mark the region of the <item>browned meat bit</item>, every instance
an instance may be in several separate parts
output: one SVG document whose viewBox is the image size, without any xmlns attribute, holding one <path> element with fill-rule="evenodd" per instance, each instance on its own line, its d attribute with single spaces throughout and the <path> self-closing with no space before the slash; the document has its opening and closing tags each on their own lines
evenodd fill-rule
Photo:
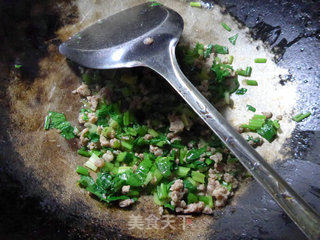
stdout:
<svg viewBox="0 0 320 240">
<path fill-rule="evenodd" d="M 200 201 L 200 202 L 189 204 L 186 206 L 186 209 L 184 209 L 184 213 L 198 213 L 203 211 L 201 210 L 203 210 L 205 206 L 204 202 Z"/>
<path fill-rule="evenodd" d="M 282 120 L 283 118 L 283 116 L 282 115 L 278 115 L 275 117 L 279 120 Z"/>
<path fill-rule="evenodd" d="M 222 161 L 223 157 L 221 153 L 218 152 L 216 153 L 215 154 L 210 156 L 209 158 L 214 161 L 216 162 L 214 163 L 217 163 L 221 161 Z"/>
<path fill-rule="evenodd" d="M 225 173 L 223 177 L 225 181 L 225 182 L 230 183 L 232 183 L 232 188 L 237 188 L 238 184 L 238 180 L 232 175 L 228 173 Z"/>
<path fill-rule="evenodd" d="M 145 140 L 149 140 L 153 138 L 154 137 L 150 134 L 145 134 L 147 135 L 144 135 L 143 139 Z"/>
<path fill-rule="evenodd" d="M 174 115 L 170 115 L 172 116 L 169 116 L 170 125 L 169 130 L 170 131 L 175 133 L 182 132 L 184 128 L 184 124 L 182 120 L 176 116 Z"/>
<path fill-rule="evenodd" d="M 130 190 L 130 185 L 126 185 L 122 187 L 122 193 L 125 194 L 129 192 Z"/>
<path fill-rule="evenodd" d="M 222 186 L 218 180 L 215 180 L 211 178 L 208 179 L 207 193 L 212 196 L 216 198 L 215 205 L 217 207 L 221 207 L 225 206 L 226 203 L 228 198 L 230 195 L 230 193 L 226 187 Z"/>
<path fill-rule="evenodd" d="M 84 117 L 84 113 L 80 113 L 78 118 L 78 122 L 81 124 L 84 124 L 85 122 Z"/>
<path fill-rule="evenodd" d="M 127 200 L 123 200 L 119 202 L 119 206 L 123 208 L 126 207 L 127 207 L 134 203 L 134 200 L 132 199 L 125 199 Z"/>
<path fill-rule="evenodd" d="M 108 141 L 101 133 L 100 138 L 100 145 L 103 146 L 109 147 L 110 145 L 110 141 Z"/>
<path fill-rule="evenodd" d="M 95 166 L 100 168 L 104 166 L 105 163 L 104 160 L 99 158 L 100 159 L 96 159 L 94 163 Z"/>
<path fill-rule="evenodd" d="M 240 126 L 237 128 L 237 129 L 239 133 L 243 133 L 244 132 L 244 128 Z"/>
<path fill-rule="evenodd" d="M 163 153 L 162 149 L 156 146 L 150 145 L 150 149 L 149 147 L 150 152 L 154 154 L 156 156 L 161 156 Z"/>
<path fill-rule="evenodd" d="M 268 120 L 269 119 L 272 118 L 273 114 L 270 112 L 262 112 L 263 116 L 264 114 Z"/>
<path fill-rule="evenodd" d="M 88 113 L 89 122 L 94 124 L 95 123 L 96 123 L 98 119 L 95 114 L 96 113 Z"/>
<path fill-rule="evenodd" d="M 90 142 L 87 146 L 90 150 L 97 149 L 99 146 L 97 142 Z"/>
<path fill-rule="evenodd" d="M 199 186 L 198 184 L 197 190 L 201 191 L 200 192 L 205 190 L 205 185 L 204 184 L 200 184 Z"/>
<path fill-rule="evenodd" d="M 98 105 L 98 102 L 99 100 L 97 96 L 88 96 L 87 99 L 90 106 L 91 110 L 95 111 Z"/>
<path fill-rule="evenodd" d="M 186 204 L 182 199 L 184 195 L 187 191 L 187 189 L 184 189 L 183 181 L 180 179 L 179 179 L 175 181 L 174 184 L 171 185 L 170 190 L 169 196 L 170 196 L 172 200 L 171 203 L 173 205 L 181 208 L 185 208 Z"/>
<path fill-rule="evenodd" d="M 103 154 L 102 158 L 107 162 L 109 162 L 113 161 L 114 157 L 112 152 L 109 150 L 107 152 Z"/>
<path fill-rule="evenodd" d="M 205 206 L 205 207 L 202 211 L 202 213 L 207 214 L 212 214 L 213 212 L 213 211 L 209 206 Z"/>
<path fill-rule="evenodd" d="M 90 129 L 87 128 L 83 129 L 80 133 L 80 144 L 83 146 L 90 140 L 84 136 L 89 130 Z"/>
<path fill-rule="evenodd" d="M 71 92 L 76 94 L 77 92 L 80 96 L 85 97 L 90 95 L 91 93 L 90 89 L 88 87 L 85 83 L 83 83 L 75 90 Z"/>
<path fill-rule="evenodd" d="M 143 42 L 145 45 L 151 45 L 154 41 L 154 39 L 150 37 L 148 37 L 144 39 Z"/>
</svg>

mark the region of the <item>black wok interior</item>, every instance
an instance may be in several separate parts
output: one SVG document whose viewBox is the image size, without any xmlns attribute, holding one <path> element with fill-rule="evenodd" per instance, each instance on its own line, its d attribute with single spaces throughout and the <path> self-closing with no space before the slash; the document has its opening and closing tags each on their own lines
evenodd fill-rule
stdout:
<svg viewBox="0 0 320 240">
<path fill-rule="evenodd" d="M 14 177 L 16 173 L 8 168 L 8 162 L 15 160 L 15 153 L 6 130 L 9 126 L 9 108 L 6 100 L 6 87 L 10 82 L 9 72 L 12 64 L 21 64 L 25 67 L 22 73 L 22 80 L 32 82 L 38 72 L 38 61 L 47 54 L 49 42 L 59 46 L 60 40 L 55 38 L 54 33 L 59 27 L 72 22 L 77 13 L 76 9 L 72 11 L 74 15 L 64 15 L 53 7 L 55 2 L 61 2 L 68 5 L 69 0 L 64 1 L 38 0 L 5 0 L 0 2 L 0 53 L 0 101 L 2 105 L 0 115 L 0 239 L 128 239 L 132 237 L 122 235 L 114 229 L 103 229 L 93 224 L 88 229 L 78 224 L 78 216 L 56 214 L 62 211 L 52 200 L 50 210 L 43 207 L 42 199 L 30 196 L 25 190 L 26 182 L 21 182 Z M 291 149 L 292 155 L 287 160 L 274 166 L 279 172 L 316 210 L 320 212 L 320 109 L 319 104 L 320 90 L 320 2 L 316 0 L 277 1 L 269 0 L 258 0 L 254 1 L 242 0 L 235 1 L 229 0 L 207 1 L 225 7 L 225 12 L 230 14 L 250 28 L 253 38 L 263 40 L 277 55 L 276 60 L 279 65 L 291 70 L 289 76 L 280 76 L 280 83 L 284 88 L 288 81 L 295 81 L 298 85 L 299 96 L 298 109 L 302 111 L 309 110 L 313 112 L 313 116 L 305 122 L 298 124 L 291 139 L 286 144 Z M 253 181 L 249 187 L 249 191 L 240 199 L 242 208 L 228 206 L 214 224 L 215 232 L 212 239 L 306 239 L 294 224 L 257 183 Z M 234 227 L 230 230 L 230 222 Z M 32 172 L 28 177 L 32 178 Z"/>
</svg>

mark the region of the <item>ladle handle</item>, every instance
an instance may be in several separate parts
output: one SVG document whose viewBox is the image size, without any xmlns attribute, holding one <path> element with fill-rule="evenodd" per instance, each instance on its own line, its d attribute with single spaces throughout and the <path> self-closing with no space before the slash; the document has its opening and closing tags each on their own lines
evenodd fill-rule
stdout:
<svg viewBox="0 0 320 240">
<path fill-rule="evenodd" d="M 310 207 L 277 173 L 247 142 L 225 119 L 213 106 L 191 83 L 184 75 L 180 69 L 176 60 L 175 53 L 175 48 L 176 42 L 172 41 L 169 46 L 167 53 L 163 53 L 157 58 L 153 58 L 147 65 L 165 78 L 170 84 L 213 131 L 227 146 L 243 165 L 264 188 L 273 198 L 309 239 L 320 239 L 320 218 L 317 212 Z"/>
</svg>

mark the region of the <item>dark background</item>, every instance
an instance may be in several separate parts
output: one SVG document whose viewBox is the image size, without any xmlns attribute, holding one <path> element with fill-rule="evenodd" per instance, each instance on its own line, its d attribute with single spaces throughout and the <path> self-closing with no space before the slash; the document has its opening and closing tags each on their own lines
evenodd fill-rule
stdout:
<svg viewBox="0 0 320 240">
<path fill-rule="evenodd" d="M 250 28 L 253 38 L 263 40 L 277 55 L 275 60 L 280 65 L 291 70 L 289 76 L 281 76 L 280 84 L 285 85 L 287 81 L 296 81 L 299 86 L 299 101 L 297 112 L 311 111 L 313 115 L 298 125 L 294 132 L 294 136 L 287 143 L 292 152 L 292 157 L 284 162 L 275 166 L 281 175 L 310 203 L 320 212 L 320 92 L 320 2 L 308 0 L 303 1 L 241 0 L 219 0 L 211 3 L 225 6 L 225 12 L 230 14 Z M 75 228 L 73 223 L 77 222 L 77 216 L 70 216 L 63 219 L 57 218 L 54 209 L 46 210 L 41 205 L 41 199 L 28 196 L 23 183 L 16 180 L 14 172 L 7 171 L 4 161 L 11 149 L 10 138 L 5 133 L 8 126 L 8 115 L 4 104 L 0 116 L 0 231 L 0 239 L 75 239 L 84 238 L 101 239 L 102 235 L 90 236 L 90 232 L 96 232 L 93 224 L 90 229 L 81 229 Z M 37 61 L 47 54 L 47 39 L 54 39 L 53 32 L 61 26 L 70 23 L 73 16 L 63 16 L 50 6 L 53 1 L 43 1 L 3 0 L 0 4 L 0 38 L 3 42 L 0 46 L 0 60 L 11 66 L 15 63 L 22 64 L 26 70 L 22 72 L 23 78 L 27 81 L 34 78 L 37 74 Z M 215 223 L 214 229 L 220 229 L 211 237 L 215 239 L 304 239 L 303 235 L 292 222 L 257 183 L 253 182 L 250 186 L 245 196 L 240 199 L 240 208 L 227 207 Z M 41 4 L 43 13 L 34 15 L 30 10 L 34 4 Z M 1 82 L 10 83 L 9 77 L 4 74 L 8 69 L 2 68 Z M 127 238 L 108 231 L 108 239 Z M 0 84 L 0 98 L 5 98 L 5 84 Z M 231 230 L 230 223 L 234 226 Z"/>
</svg>

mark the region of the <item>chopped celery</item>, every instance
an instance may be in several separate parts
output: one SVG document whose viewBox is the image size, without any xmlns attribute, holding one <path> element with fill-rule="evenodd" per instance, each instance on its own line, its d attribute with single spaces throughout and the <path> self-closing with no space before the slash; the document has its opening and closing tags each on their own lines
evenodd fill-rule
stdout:
<svg viewBox="0 0 320 240">
<path fill-rule="evenodd" d="M 196 171 L 192 171 L 191 173 L 192 179 L 196 181 L 201 183 L 205 183 L 205 175 L 201 173 Z"/>
<path fill-rule="evenodd" d="M 190 192 L 189 194 L 188 192 L 187 201 L 188 205 L 189 204 L 198 202 L 198 198 L 197 195 L 194 194 Z"/>
<path fill-rule="evenodd" d="M 88 169 L 83 167 L 84 166 L 77 166 L 76 172 L 82 175 L 88 176 L 89 174 L 89 173 Z"/>
<path fill-rule="evenodd" d="M 231 29 L 226 23 L 222 22 L 221 24 L 225 30 L 229 31 L 230 33 Z"/>
<path fill-rule="evenodd" d="M 94 163 L 89 160 L 90 161 L 88 161 L 83 165 L 85 166 L 92 170 L 92 171 L 96 171 L 97 169 L 97 168 Z"/>
<path fill-rule="evenodd" d="M 183 177 L 187 176 L 187 175 L 190 170 L 190 168 L 179 166 L 176 172 L 176 173 L 179 177 Z"/>
</svg>

